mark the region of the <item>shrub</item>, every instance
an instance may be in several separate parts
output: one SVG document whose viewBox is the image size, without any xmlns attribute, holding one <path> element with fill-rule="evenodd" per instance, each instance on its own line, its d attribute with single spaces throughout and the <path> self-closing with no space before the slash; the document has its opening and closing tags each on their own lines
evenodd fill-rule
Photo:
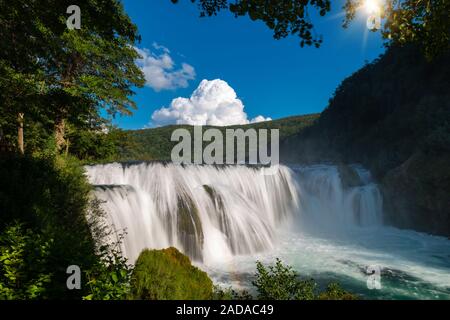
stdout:
<svg viewBox="0 0 450 320">
<path fill-rule="evenodd" d="M 328 284 L 326 291 L 323 292 L 318 294 L 317 299 L 322 300 L 356 300 L 360 298 L 356 295 L 344 290 L 338 283 L 333 283 Z"/>
<path fill-rule="evenodd" d="M 252 300 L 253 298 L 249 292 L 245 290 L 236 290 L 230 287 L 226 288 L 223 288 L 217 285 L 215 285 L 213 289 L 213 295 L 212 300 Z"/>
<path fill-rule="evenodd" d="M 163 250 L 145 250 L 141 252 L 136 262 L 131 281 L 131 298 L 136 299 L 159 300 L 174 300 L 191 299 L 196 300 L 211 299 L 213 296 L 213 285 L 206 273 L 193 266 L 189 258 L 178 251 L 176 248 L 171 247 Z"/>
<path fill-rule="evenodd" d="M 314 292 L 316 285 L 313 280 L 300 280 L 297 273 L 291 268 L 293 267 L 283 265 L 279 259 L 276 259 L 275 265 L 270 265 L 266 268 L 260 261 L 255 262 L 257 266 L 256 279 L 252 282 L 258 292 L 258 298 L 262 300 L 310 300 L 314 299 Z"/>
<path fill-rule="evenodd" d="M 118 300 L 125 299 L 128 297 L 130 290 L 130 282 L 132 270 L 131 266 L 127 264 L 127 259 L 122 256 L 120 250 L 112 249 L 107 246 L 101 246 L 99 254 L 99 262 L 92 268 L 85 273 L 88 280 L 89 294 L 83 297 L 84 300 Z"/>
<path fill-rule="evenodd" d="M 128 298 L 130 290 L 130 283 L 132 268 L 128 263 L 127 259 L 122 256 L 121 246 L 125 233 L 111 228 L 104 216 L 106 214 L 100 207 L 101 202 L 94 198 L 90 203 L 87 219 L 96 247 L 95 254 L 98 259 L 94 265 L 85 272 L 89 294 L 83 297 L 84 300 L 119 300 Z M 116 241 L 110 242 L 110 239 L 117 239 Z"/>
<path fill-rule="evenodd" d="M 358 299 L 358 296 L 352 294 L 341 288 L 339 284 L 335 283 L 330 283 L 327 287 L 326 291 L 317 293 L 317 283 L 312 279 L 301 279 L 297 273 L 289 265 L 283 265 L 283 263 L 277 258 L 275 264 L 265 267 L 261 262 L 257 261 L 257 270 L 253 284 L 256 288 L 258 293 L 258 298 L 262 300 L 343 300 L 353 300 Z"/>
</svg>

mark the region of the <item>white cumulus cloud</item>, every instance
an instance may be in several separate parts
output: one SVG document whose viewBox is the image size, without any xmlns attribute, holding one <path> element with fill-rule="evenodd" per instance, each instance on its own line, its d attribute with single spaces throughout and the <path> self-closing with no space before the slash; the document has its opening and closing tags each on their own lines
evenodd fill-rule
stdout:
<svg viewBox="0 0 450 320">
<path fill-rule="evenodd" d="M 195 79 L 196 73 L 194 67 L 186 63 L 182 63 L 180 67 L 176 68 L 175 63 L 170 55 L 170 50 L 162 45 L 153 42 L 153 51 L 146 48 L 143 49 L 135 48 L 142 58 L 136 60 L 137 65 L 140 67 L 145 76 L 146 86 L 150 87 L 157 91 L 187 87 L 189 81 Z"/>
<path fill-rule="evenodd" d="M 266 118 L 260 115 L 250 120 L 248 119 L 247 115 L 244 111 L 244 106 L 241 100 L 237 98 L 236 92 L 224 81 L 219 79 L 209 80 L 204 79 L 199 85 L 189 98 L 180 97 L 173 99 L 169 107 L 163 107 L 153 112 L 151 119 L 153 125 L 159 126 L 171 124 L 210 125 L 221 126 L 245 124 L 273 120 L 270 118 Z"/>
</svg>

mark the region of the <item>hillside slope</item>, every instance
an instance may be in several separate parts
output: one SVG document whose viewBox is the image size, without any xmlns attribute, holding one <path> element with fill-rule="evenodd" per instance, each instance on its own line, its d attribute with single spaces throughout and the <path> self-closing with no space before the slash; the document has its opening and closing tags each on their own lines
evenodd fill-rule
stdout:
<svg viewBox="0 0 450 320">
<path fill-rule="evenodd" d="M 188 125 L 169 125 L 169 126 L 146 129 L 127 131 L 124 137 L 127 141 L 126 146 L 121 151 L 121 158 L 125 160 L 169 160 L 172 147 L 178 143 L 170 141 L 171 135 L 174 130 L 180 128 L 184 128 L 189 130 L 193 136 L 193 127 Z M 315 120 L 319 118 L 319 114 L 310 114 L 312 115 L 294 116 L 276 120 L 257 123 L 245 125 L 221 127 L 204 126 L 204 130 L 210 128 L 217 128 L 223 131 L 228 128 L 234 129 L 241 128 L 245 130 L 249 128 L 260 129 L 280 129 L 280 140 L 283 141 L 288 137 L 297 134 L 307 127 L 311 126 Z"/>
<path fill-rule="evenodd" d="M 292 162 L 318 162 L 329 161 L 362 163 L 371 170 L 381 183 L 384 197 L 385 221 L 400 227 L 409 228 L 449 236 L 450 228 L 450 53 L 438 58 L 428 63 L 415 48 L 390 49 L 381 57 L 343 81 L 316 123 L 302 132 L 285 140 L 281 148 L 285 160 Z"/>
</svg>

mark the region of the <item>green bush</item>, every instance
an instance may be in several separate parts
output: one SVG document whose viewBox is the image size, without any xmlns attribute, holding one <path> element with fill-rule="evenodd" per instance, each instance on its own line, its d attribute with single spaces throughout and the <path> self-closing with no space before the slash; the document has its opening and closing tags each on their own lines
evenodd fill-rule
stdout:
<svg viewBox="0 0 450 320">
<path fill-rule="evenodd" d="M 89 294 L 83 297 L 84 300 L 122 300 L 128 297 L 130 290 L 130 282 L 132 270 L 131 266 L 127 264 L 127 259 L 121 255 L 121 251 L 110 246 L 101 246 L 98 255 L 100 259 L 96 265 L 85 273 L 88 280 Z"/>
<path fill-rule="evenodd" d="M 236 290 L 231 287 L 225 288 L 220 287 L 222 286 L 215 285 L 213 289 L 213 295 L 212 300 L 252 300 L 253 298 L 251 294 L 246 290 Z"/>
<path fill-rule="evenodd" d="M 89 269 L 85 270 L 85 275 L 89 294 L 83 297 L 84 300 L 122 300 L 128 297 L 130 290 L 130 283 L 132 268 L 128 263 L 127 259 L 122 256 L 121 246 L 125 233 L 121 231 L 113 230 L 104 218 L 105 213 L 100 206 L 101 202 L 94 198 L 89 205 L 88 224 L 94 241 L 96 245 L 95 255 L 97 259 L 94 265 Z M 106 239 L 119 239 L 112 243 Z"/>
<path fill-rule="evenodd" d="M 256 279 L 252 282 L 258 292 L 258 298 L 264 300 L 310 300 L 314 299 L 314 292 L 316 285 L 313 280 L 300 280 L 297 273 L 289 266 L 284 266 L 279 259 L 276 259 L 275 265 L 270 265 L 266 268 L 261 262 L 257 261 L 257 266 Z"/>
<path fill-rule="evenodd" d="M 171 247 L 163 250 L 145 250 L 141 252 L 136 262 L 131 281 L 131 299 L 160 300 L 180 300 L 184 299 L 197 300 L 211 299 L 213 296 L 213 284 L 206 273 L 193 266 L 189 258 L 178 251 L 176 248 Z"/>
<path fill-rule="evenodd" d="M 318 294 L 317 299 L 322 300 L 356 300 L 360 298 L 356 295 L 346 291 L 337 283 L 330 283 L 325 291 Z"/>
<path fill-rule="evenodd" d="M 351 300 L 358 299 L 358 297 L 344 290 L 336 283 L 330 283 L 325 292 L 317 292 L 317 283 L 312 279 L 301 279 L 296 271 L 293 270 L 291 266 L 285 265 L 277 258 L 274 265 L 264 266 L 261 262 L 257 261 L 257 270 L 253 284 L 256 288 L 258 293 L 258 299 L 265 300 Z"/>
</svg>

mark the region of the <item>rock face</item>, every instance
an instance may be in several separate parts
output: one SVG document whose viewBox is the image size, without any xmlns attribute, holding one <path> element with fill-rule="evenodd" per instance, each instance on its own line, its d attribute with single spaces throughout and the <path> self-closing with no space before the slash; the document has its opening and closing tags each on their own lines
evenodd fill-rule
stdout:
<svg viewBox="0 0 450 320">
<path fill-rule="evenodd" d="M 388 223 L 403 228 L 408 228 L 439 235 L 450 236 L 450 156 L 438 157 L 426 156 L 422 154 L 415 154 L 400 166 L 388 172 L 382 180 L 381 187 L 384 199 L 384 209 L 385 215 L 384 220 Z"/>
</svg>

